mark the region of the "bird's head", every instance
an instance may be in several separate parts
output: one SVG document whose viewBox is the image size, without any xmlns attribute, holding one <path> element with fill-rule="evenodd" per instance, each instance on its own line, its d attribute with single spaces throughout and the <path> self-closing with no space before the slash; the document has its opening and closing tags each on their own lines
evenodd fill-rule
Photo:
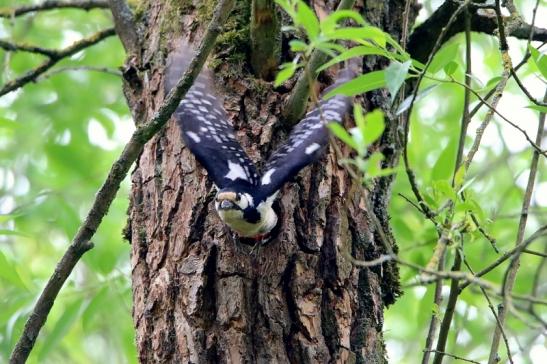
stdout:
<svg viewBox="0 0 547 364">
<path fill-rule="evenodd" d="M 221 211 L 226 212 L 235 212 L 239 211 L 241 212 L 249 207 L 254 206 L 252 196 L 247 193 L 243 193 L 232 191 L 221 190 L 217 194 L 215 202 L 215 206 L 217 210 L 220 214 Z"/>
<path fill-rule="evenodd" d="M 262 201 L 256 206 L 252 195 L 247 192 L 240 192 L 226 189 L 222 189 L 217 194 L 215 202 L 215 207 L 222 221 L 242 237 L 253 237 L 270 232 L 275 226 L 277 222 L 277 216 L 272 207 L 272 203 L 275 196 L 265 201 Z"/>
</svg>

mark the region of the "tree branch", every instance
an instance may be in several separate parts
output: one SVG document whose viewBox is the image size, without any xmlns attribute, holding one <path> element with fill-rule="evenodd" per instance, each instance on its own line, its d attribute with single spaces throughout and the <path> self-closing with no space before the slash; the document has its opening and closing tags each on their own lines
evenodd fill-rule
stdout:
<svg viewBox="0 0 547 364">
<path fill-rule="evenodd" d="M 140 41 L 133 15 L 125 0 L 108 0 L 113 17 L 116 31 L 120 39 L 129 58 L 134 57 L 140 58 Z"/>
<path fill-rule="evenodd" d="M 48 70 L 61 60 L 71 56 L 86 48 L 98 43 L 106 38 L 115 34 L 114 28 L 109 28 L 98 32 L 91 36 L 78 41 L 63 50 L 54 51 L 49 55 L 49 59 L 44 62 L 35 68 L 32 69 L 23 75 L 13 80 L 7 82 L 0 90 L 0 97 L 25 85 L 36 80 L 37 78 Z"/>
<path fill-rule="evenodd" d="M 538 168 L 539 156 L 539 152 L 534 150 L 526 189 L 522 205 L 521 214 L 515 245 L 518 246 L 522 243 L 524 236 L 532 194 L 535 185 L 535 181 Z M 518 249 L 511 259 L 509 266 L 506 271 L 504 278 L 502 289 L 503 301 L 499 308 L 498 315 L 502 326 L 505 322 L 507 305 L 511 304 L 509 300 L 515 283 L 518 270 L 520 266 L 520 256 L 524 247 Z M 488 364 L 493 364 L 497 355 L 500 337 L 500 332 L 498 327 L 496 327 L 492 341 Z M 536 144 L 541 145 L 544 131 L 546 115 L 545 113 L 540 113 L 536 138 Z M 543 99 L 547 101 L 547 90 Z"/>
<path fill-rule="evenodd" d="M 1 48 L 7 51 L 14 52 L 20 51 L 25 52 L 38 54 L 46 56 L 50 58 L 55 56 L 59 52 L 56 50 L 54 50 L 40 47 L 26 44 L 22 44 L 14 43 L 4 40 L 0 40 L 0 48 Z"/>
<path fill-rule="evenodd" d="M 74 8 L 88 11 L 95 8 L 101 8 L 105 9 L 109 7 L 107 0 L 74 0 L 70 1 L 48 0 L 39 4 L 27 5 L 11 8 L 0 8 L 0 18 L 5 17 L 3 18 L 17 17 L 32 12 L 52 10 L 66 8 Z"/>
<path fill-rule="evenodd" d="M 447 0 L 423 23 L 414 30 L 409 39 L 408 46 L 408 51 L 414 59 L 422 62 L 426 61 L 433 50 L 433 45 L 435 40 L 441 33 L 456 9 L 460 6 L 459 2 L 451 0 Z M 533 32 L 532 40 L 547 42 L 547 29 L 536 27 L 525 23 L 518 17 L 509 17 L 503 19 L 507 24 L 507 35 L 521 39 L 528 39 Z M 477 32 L 481 32 L 494 35 L 498 28 L 496 16 L 476 5 L 472 3 L 469 6 L 471 14 L 471 30 Z M 442 42 L 444 43 L 456 34 L 465 31 L 465 22 L 463 14 L 459 16 L 447 30 Z"/>
<path fill-rule="evenodd" d="M 198 75 L 220 32 L 220 27 L 226 20 L 234 4 L 234 0 L 220 0 L 216 7 L 211 22 L 197 51 L 188 68 L 174 88 L 168 94 L 162 105 L 149 122 L 135 130 L 120 156 L 114 163 L 104 183 L 99 190 L 85 220 L 80 227 L 71 244 L 59 262 L 54 273 L 50 278 L 38 300 L 26 323 L 20 338 L 10 357 L 10 364 L 20 364 L 25 362 L 33 347 L 37 337 L 63 284 L 82 255 L 92 247 L 90 241 L 108 210 L 123 180 L 126 176 L 131 166 L 141 153 L 145 144 L 165 125 L 183 97 L 189 89 Z"/>
</svg>

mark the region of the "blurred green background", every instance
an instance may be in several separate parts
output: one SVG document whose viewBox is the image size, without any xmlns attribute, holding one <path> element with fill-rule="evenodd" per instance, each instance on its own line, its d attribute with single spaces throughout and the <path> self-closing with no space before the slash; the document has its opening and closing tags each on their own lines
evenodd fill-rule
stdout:
<svg viewBox="0 0 547 364">
<path fill-rule="evenodd" d="M 85 65 L 115 70 L 123 64 L 124 53 L 118 38 L 111 37 L 55 65 L 53 72 L 37 82 L 0 98 L 0 363 L 6 362 L 32 306 L 87 211 L 110 166 L 129 137 L 133 127 L 121 89 L 121 79 L 118 75 L 92 70 L 66 69 Z M 134 363 L 136 359 L 131 311 L 129 248 L 121 233 L 126 221 L 128 186 L 127 180 L 93 240 L 95 248 L 86 254 L 61 292 L 32 353 L 29 363 Z M 496 117 L 469 172 L 473 179 L 470 191 L 490 220 L 487 229 L 497 239 L 499 250 L 505 251 L 514 245 L 520 209 L 532 152 L 522 135 Z M 452 84 L 445 84 L 435 88 L 428 97 L 418 102 L 413 113 L 409 155 L 421 188 L 431 192 L 435 183 L 451 178 L 463 101 L 463 89 Z M 88 12 L 77 10 L 57 10 L 0 20 L 0 38 L 52 48 L 61 48 L 112 24 L 109 11 L 97 9 Z M 433 286 L 408 287 L 397 303 L 386 311 L 385 334 L 391 363 L 419 363 L 432 309 Z M 479 361 L 486 360 L 495 322 L 482 295 L 474 288 L 468 288 L 458 303 L 454 328 L 449 338 L 448 352 Z M 433 226 L 399 195 L 412 196 L 405 173 L 400 173 L 395 184 L 390 212 L 402 259 L 426 265 L 437 237 Z M 528 302 L 515 300 L 520 315 L 510 314 L 507 331 L 515 359 L 521 364 L 547 357 L 543 323 L 529 312 Z M 473 33 L 473 88 L 481 89 L 502 71 L 496 39 Z M 511 80 L 498 110 L 535 137 L 539 113 L 525 107 L 530 104 Z M 535 294 L 546 300 L 546 271 L 537 270 L 543 259 L 533 255 L 523 255 L 515 292 L 530 295 L 534 280 L 542 280 Z M 42 62 L 45 58 L 28 53 L 10 53 L 0 50 L 0 84 L 4 83 Z M 531 232 L 547 222 L 547 176 L 542 158 L 527 231 Z M 478 270 L 498 257 L 480 233 L 467 235 L 464 243 L 466 256 L 471 266 Z M 464 36 L 457 36 L 443 48 L 459 66 L 454 77 L 463 81 Z M 542 98 L 545 87 L 532 64 L 523 67 L 520 74 L 536 98 Z M 510 47 L 514 63 L 520 62 L 527 42 L 511 40 Z M 482 108 L 469 127 L 467 146 L 471 144 L 475 129 L 486 113 Z M 404 267 L 401 271 L 402 285 L 406 286 L 416 281 L 416 272 Z M 517 6 L 529 21 L 535 1 L 518 1 Z M 441 1 L 426 1 L 419 18 L 422 22 Z M 484 277 L 500 284 L 506 264 Z M 540 26 L 547 27 L 547 11 L 544 0 L 537 17 Z M 534 305 L 535 313 L 547 321 L 545 305 Z M 31 2 L 0 0 L 0 8 Z M 530 249 L 546 252 L 544 239 L 533 244 Z M 492 295 L 496 304 L 500 298 Z"/>
</svg>

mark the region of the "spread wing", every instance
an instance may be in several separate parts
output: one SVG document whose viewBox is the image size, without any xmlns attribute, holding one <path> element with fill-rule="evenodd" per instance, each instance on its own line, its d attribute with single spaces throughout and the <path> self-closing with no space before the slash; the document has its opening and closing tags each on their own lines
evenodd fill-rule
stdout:
<svg viewBox="0 0 547 364">
<path fill-rule="evenodd" d="M 258 184 L 258 176 L 254 165 L 235 138 L 234 131 L 220 100 L 214 90 L 213 77 L 211 71 L 204 69 L 179 105 L 174 114 L 182 133 L 183 140 L 199 162 L 207 171 L 210 177 L 219 189 L 238 183 L 254 185 Z M 167 69 L 166 86 L 167 91 L 176 83 L 188 65 L 193 53 L 191 48 L 185 44 L 184 48 L 171 54 Z"/>
<path fill-rule="evenodd" d="M 319 159 L 328 143 L 328 131 L 325 122 L 341 122 L 351 106 L 351 101 L 349 97 L 338 95 L 326 100 L 321 100 L 316 108 L 306 114 L 305 118 L 298 123 L 291 132 L 286 143 L 282 145 L 274 152 L 265 165 L 260 182 L 260 188 L 263 196 L 271 196 L 302 169 L 309 164 Z M 337 82 L 326 91 L 338 86 L 354 77 L 354 73 L 346 69 L 340 72 Z"/>
</svg>

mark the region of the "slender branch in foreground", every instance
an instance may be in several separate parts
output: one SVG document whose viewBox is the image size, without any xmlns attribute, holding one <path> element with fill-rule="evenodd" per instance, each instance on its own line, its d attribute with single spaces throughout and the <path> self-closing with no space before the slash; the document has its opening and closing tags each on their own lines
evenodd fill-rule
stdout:
<svg viewBox="0 0 547 364">
<path fill-rule="evenodd" d="M 403 160 L 408 180 L 412 190 L 424 215 L 431 220 L 434 221 L 435 214 L 424 200 L 420 191 L 413 171 L 410 165 L 408 154 L 408 138 L 410 130 L 410 123 L 412 110 L 418 94 L 419 87 L 433 59 L 435 54 L 440 48 L 448 30 L 462 12 L 468 5 L 469 1 L 467 0 L 456 8 L 446 24 L 436 39 L 436 41 L 428 57 L 424 68 L 418 77 L 412 94 L 412 98 L 408 109 L 406 113 L 407 116 L 404 128 L 404 135 L 402 136 Z M 428 350 L 431 348 L 426 348 L 425 355 L 429 355 Z"/>
<path fill-rule="evenodd" d="M 9 8 L 0 8 L 0 18 L 17 17 L 28 13 L 42 11 L 52 10 L 66 8 L 73 8 L 87 11 L 96 8 L 101 8 L 105 9 L 109 7 L 107 0 L 74 0 L 70 1 L 48 0 L 39 4 L 27 5 Z"/>
<path fill-rule="evenodd" d="M 98 32 L 87 38 L 78 41 L 66 48 L 52 53 L 46 61 L 19 77 L 6 83 L 0 90 L 0 97 L 25 85 L 36 80 L 37 78 L 48 70 L 61 60 L 71 56 L 86 48 L 96 44 L 108 37 L 109 37 L 115 34 L 114 28 L 109 28 Z"/>
<path fill-rule="evenodd" d="M 129 57 L 138 57 L 140 54 L 140 41 L 139 36 L 132 12 L 125 0 L 108 0 L 113 17 L 116 31 Z"/>
<path fill-rule="evenodd" d="M 441 351 L 435 350 L 430 350 L 427 352 L 434 353 L 435 355 L 439 354 L 445 356 L 451 357 L 457 360 L 463 361 L 465 362 L 477 364 L 481 364 L 480 362 L 464 358 L 456 355 Z"/>
<path fill-rule="evenodd" d="M 306 109 L 309 92 L 310 83 L 308 79 L 308 72 L 313 75 L 320 66 L 325 63 L 328 58 L 328 56 L 318 50 L 314 50 L 309 58 L 309 62 L 308 63 L 296 82 L 286 103 L 285 104 L 283 111 L 284 122 L 289 126 L 291 126 L 300 119 Z M 344 10 L 351 9 L 356 1 L 354 0 L 341 0 L 336 10 Z"/>
<path fill-rule="evenodd" d="M 452 279 L 450 283 L 450 289 L 446 307 L 440 326 L 433 363 L 434 364 L 441 364 L 445 355 L 446 345 L 456 306 L 459 296 L 459 280 Z M 462 114 L 459 139 L 455 165 L 452 178 L 452 186 L 454 186 L 457 173 L 461 165 L 465 146 L 465 140 L 470 119 L 469 114 L 470 92 L 466 87 L 464 97 L 464 102 Z M 471 46 L 470 16 L 468 7 L 464 11 L 466 27 L 465 34 L 466 53 L 465 54 L 466 62 L 465 85 L 470 86 L 471 82 L 472 67 Z M 456 250 L 452 271 L 459 271 L 461 268 L 462 258 L 464 254 L 463 247 L 463 237 L 461 238 L 462 245 L 461 248 Z M 450 220 L 453 221 L 454 215 L 454 204 L 452 203 L 450 207 Z M 464 199 L 464 192 L 460 194 Z"/>
<path fill-rule="evenodd" d="M 529 175 L 522 206 L 520 220 L 515 245 L 520 246 L 523 240 L 528 216 L 528 212 L 535 183 L 536 176 L 538 168 L 539 156 L 539 152 L 534 150 L 530 167 Z M 518 270 L 520 266 L 520 257 L 523 248 L 519 248 L 513 256 L 505 274 L 502 288 L 503 300 L 498 312 L 499 320 L 503 326 L 506 318 L 507 308 L 511 303 L 510 296 L 515 283 Z M 497 326 L 492 341 L 488 364 L 495 364 L 498 350 L 500 337 L 500 332 Z M 542 141 L 545 125 L 546 113 L 540 113 L 536 139 L 536 144 L 540 145 Z M 543 99 L 547 101 L 547 90 Z"/>
<path fill-rule="evenodd" d="M 219 34 L 221 25 L 225 22 L 234 4 L 234 0 L 220 0 L 216 7 L 211 21 L 200 45 L 188 68 L 174 88 L 168 94 L 162 105 L 149 122 L 135 130 L 120 156 L 114 163 L 104 183 L 99 190 L 91 208 L 85 220 L 80 227 L 71 244 L 59 262 L 53 274 L 46 285 L 27 321 L 20 337 L 10 357 L 10 364 L 20 364 L 25 362 L 33 347 L 36 339 L 62 286 L 83 254 L 92 247 L 90 241 L 108 210 L 123 180 L 126 176 L 131 166 L 141 153 L 145 144 L 165 125 L 181 100 L 193 83 L 199 73 Z"/>
<path fill-rule="evenodd" d="M 481 277 L 488 273 L 512 257 L 518 252 L 523 250 L 530 244 L 537 239 L 543 236 L 547 235 L 547 225 L 540 228 L 524 241 L 517 245 L 513 248 L 505 253 L 493 262 L 475 274 L 476 277 Z M 469 282 L 465 282 L 460 285 L 460 291 L 466 288 L 470 283 Z"/>
<path fill-rule="evenodd" d="M 14 43 L 4 40 L 0 40 L 0 48 L 1 48 L 7 51 L 15 52 L 19 51 L 33 53 L 43 55 L 49 57 L 54 57 L 58 51 L 56 50 L 49 49 L 31 45 L 25 44 L 20 44 Z"/>
<path fill-rule="evenodd" d="M 122 77 L 122 72 L 117 69 L 105 67 L 85 66 L 69 66 L 65 67 L 62 67 L 54 69 L 49 72 L 47 72 L 41 76 L 36 80 L 40 81 L 49 78 L 60 73 L 72 71 L 86 71 L 99 72 L 109 74 L 115 76 Z"/>
<path fill-rule="evenodd" d="M 510 350 L 509 342 L 502 323 L 500 322 L 499 317 L 493 304 L 492 300 L 488 294 L 486 289 L 482 287 L 479 287 L 480 290 L 487 302 L 490 310 L 496 321 L 497 327 L 499 327 L 502 337 L 503 337 L 505 346 L 508 354 L 508 358 L 511 364 L 513 362 L 512 356 Z M 464 256 L 463 262 L 472 274 L 476 274 L 475 273 L 467 261 Z"/>
<path fill-rule="evenodd" d="M 448 21 L 452 16 L 457 7 L 464 3 L 463 1 L 448 0 L 443 3 L 429 18 L 417 27 L 414 30 L 410 36 L 407 50 L 413 58 L 423 63 L 431 53 L 433 42 L 441 32 L 445 32 L 442 43 L 446 42 L 453 36 L 464 31 L 465 29 L 464 17 L 461 15 L 448 27 Z M 547 29 L 537 27 L 532 24 L 524 23 L 520 17 L 511 16 L 503 18 L 503 21 L 511 25 L 508 30 L 507 35 L 516 38 L 526 40 L 530 38 L 533 40 L 543 42 L 547 41 Z M 481 4 L 470 3 L 471 19 L 471 30 L 475 32 L 480 32 L 492 35 L 496 33 L 498 29 L 497 18 L 479 10 Z"/>
</svg>

